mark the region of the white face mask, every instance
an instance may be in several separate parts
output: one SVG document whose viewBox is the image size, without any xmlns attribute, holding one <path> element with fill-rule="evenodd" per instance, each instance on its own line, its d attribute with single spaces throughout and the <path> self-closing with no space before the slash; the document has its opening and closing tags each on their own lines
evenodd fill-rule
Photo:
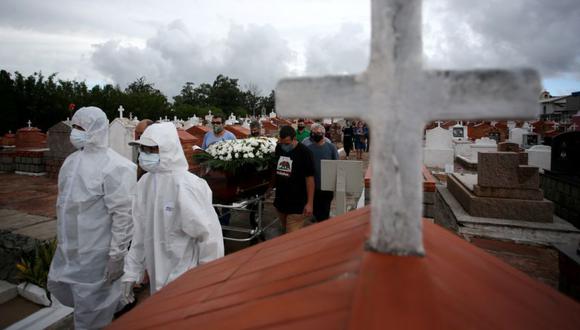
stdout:
<svg viewBox="0 0 580 330">
<path fill-rule="evenodd" d="M 160 155 L 156 153 L 151 153 L 141 152 L 139 155 L 139 164 L 142 169 L 148 172 L 154 172 L 158 169 L 160 162 Z"/>
<path fill-rule="evenodd" d="M 71 132 L 70 139 L 71 144 L 76 148 L 79 149 L 85 147 L 87 140 L 87 133 L 84 131 L 79 130 L 75 128 L 73 128 Z"/>
</svg>

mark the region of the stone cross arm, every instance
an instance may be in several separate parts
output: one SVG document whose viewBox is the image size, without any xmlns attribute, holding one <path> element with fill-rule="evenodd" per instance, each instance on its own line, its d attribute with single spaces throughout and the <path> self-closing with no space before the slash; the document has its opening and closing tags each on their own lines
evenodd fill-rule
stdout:
<svg viewBox="0 0 580 330">
<path fill-rule="evenodd" d="M 388 97 L 403 99 L 403 105 L 411 112 L 409 116 L 419 116 L 424 123 L 440 119 L 528 119 L 535 115 L 536 107 L 530 101 L 535 99 L 541 87 L 539 78 L 535 70 L 522 69 L 516 70 L 432 71 L 422 72 L 422 80 L 416 83 L 414 92 L 407 95 L 393 95 Z M 281 80 L 277 86 L 276 95 L 277 107 L 283 115 L 291 114 L 302 117 L 342 117 L 349 116 L 367 119 L 374 116 L 367 110 L 372 93 L 384 93 L 384 90 L 374 91 L 366 73 L 356 75 L 329 76 L 318 78 L 307 77 Z"/>
</svg>

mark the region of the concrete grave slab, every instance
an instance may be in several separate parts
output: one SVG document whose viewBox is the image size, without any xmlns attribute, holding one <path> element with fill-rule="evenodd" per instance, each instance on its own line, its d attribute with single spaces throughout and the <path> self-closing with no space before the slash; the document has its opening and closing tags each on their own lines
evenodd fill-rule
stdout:
<svg viewBox="0 0 580 330">
<path fill-rule="evenodd" d="M 56 238 L 57 234 L 57 220 L 52 220 L 50 221 L 42 222 L 37 224 L 20 229 L 14 231 L 13 233 L 33 238 L 39 240 L 47 240 L 51 239 Z"/>
</svg>

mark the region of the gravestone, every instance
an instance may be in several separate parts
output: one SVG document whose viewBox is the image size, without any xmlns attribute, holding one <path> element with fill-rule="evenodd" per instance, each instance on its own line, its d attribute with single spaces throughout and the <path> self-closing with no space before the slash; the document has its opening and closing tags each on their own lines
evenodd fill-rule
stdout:
<svg viewBox="0 0 580 330">
<path fill-rule="evenodd" d="M 535 133 L 527 133 L 522 135 L 522 145 L 524 149 L 528 149 L 531 148 L 531 147 L 539 144 L 539 135 Z"/>
<path fill-rule="evenodd" d="M 77 149 L 70 143 L 70 136 L 72 129 L 70 122 L 62 121 L 49 128 L 47 142 L 49 150 L 45 153 L 46 167 L 47 174 L 49 177 L 56 178 L 65 159 Z"/>
<path fill-rule="evenodd" d="M 552 142 L 551 165 L 551 170 L 545 170 L 542 179 L 542 188 L 544 189 L 546 197 L 554 202 L 555 206 L 555 213 L 559 216 L 569 221 L 580 229 L 580 132 L 566 132 L 555 137 Z"/>
<path fill-rule="evenodd" d="M 572 177 L 580 177 L 580 132 L 566 132 L 555 137 L 552 142 L 551 171 L 556 174 L 566 175 Z"/>
<path fill-rule="evenodd" d="M 485 137 L 475 141 L 475 143 L 469 145 L 470 149 L 469 153 L 465 155 L 460 155 L 456 158 L 460 164 L 466 168 L 472 170 L 476 170 L 480 153 L 487 152 L 493 152 L 497 151 L 497 143 L 495 140 Z"/>
<path fill-rule="evenodd" d="M 468 213 L 472 216 L 478 217 L 508 219 L 535 222 L 553 222 L 553 203 L 544 199 L 540 185 L 538 168 L 526 165 L 520 165 L 517 153 L 511 152 L 487 152 L 479 154 L 479 159 L 477 171 L 477 175 L 464 175 L 452 174 L 448 179 L 448 188 L 451 193 Z"/>
<path fill-rule="evenodd" d="M 211 110 L 209 110 L 208 113 L 209 114 L 205 116 L 205 120 L 208 124 L 211 123 L 211 122 L 213 118 L 213 116 Z"/>
<path fill-rule="evenodd" d="M 539 168 L 542 173 L 545 170 L 551 170 L 551 146 L 540 145 L 536 145 L 527 150 L 526 152 L 528 156 L 528 164 L 531 166 L 535 166 Z"/>
<path fill-rule="evenodd" d="M 186 130 L 192 127 L 192 126 L 196 126 L 199 125 L 200 121 L 198 117 L 194 114 L 194 116 L 188 119 L 184 124 L 183 128 Z"/>
<path fill-rule="evenodd" d="M 528 165 L 528 154 L 524 152 L 523 151 L 520 147 L 519 144 L 510 142 L 502 142 L 497 145 L 497 151 L 502 152 L 514 152 L 518 154 L 519 158 L 519 164 L 522 165 Z"/>
<path fill-rule="evenodd" d="M 500 143 L 501 141 L 501 134 L 498 130 L 496 131 L 490 131 L 488 135 L 489 138 L 492 139 L 496 141 L 496 143 Z"/>
<path fill-rule="evenodd" d="M 421 0 L 373 0 L 371 4 L 371 49 L 370 62 L 366 71 L 357 75 L 328 76 L 320 78 L 306 77 L 280 80 L 276 89 L 276 108 L 281 115 L 287 117 L 307 117 L 315 113 L 320 117 L 359 117 L 370 125 L 371 141 L 380 141 L 371 150 L 372 168 L 373 174 L 371 228 L 369 247 L 380 252 L 403 255 L 422 255 L 424 251 L 422 237 L 421 152 L 423 137 L 423 128 L 427 122 L 441 118 L 476 119 L 531 118 L 536 115 L 537 106 L 536 101 L 540 89 L 539 76 L 532 70 L 504 71 L 500 70 L 452 71 L 424 71 L 423 67 Z M 409 116 L 410 109 L 414 115 Z"/>
<path fill-rule="evenodd" d="M 463 141 L 467 141 L 468 139 L 468 131 L 467 127 L 461 124 L 456 124 L 449 129 L 452 133 L 452 137 L 454 140 Z"/>
<path fill-rule="evenodd" d="M 446 165 L 453 165 L 454 155 L 451 133 L 450 131 L 438 126 L 426 132 L 426 142 L 424 150 L 424 157 L 423 161 L 426 166 L 444 169 Z"/>
<path fill-rule="evenodd" d="M 476 140 L 474 144 L 471 145 L 472 152 L 471 153 L 471 160 L 476 163 L 477 163 L 479 158 L 479 154 L 483 152 L 493 152 L 497 151 L 497 142 L 494 140 L 487 137 L 482 137 L 484 138 L 478 139 Z"/>
<path fill-rule="evenodd" d="M 522 147 L 523 147 L 523 138 L 524 134 L 526 134 L 530 133 L 529 130 L 521 128 L 514 128 L 509 131 L 509 142 L 515 143 Z"/>
<path fill-rule="evenodd" d="M 109 127 L 109 146 L 115 151 L 127 159 L 133 162 L 133 147 L 128 144 L 135 140 L 134 136 L 135 126 L 133 121 L 127 118 L 120 118 L 115 118 Z"/>
<path fill-rule="evenodd" d="M 364 185 L 363 165 L 361 161 L 321 160 L 321 190 L 334 192 L 334 198 L 336 206 L 336 215 L 344 214 L 347 210 L 346 199 L 346 193 L 351 193 L 358 199 L 363 191 Z"/>
</svg>

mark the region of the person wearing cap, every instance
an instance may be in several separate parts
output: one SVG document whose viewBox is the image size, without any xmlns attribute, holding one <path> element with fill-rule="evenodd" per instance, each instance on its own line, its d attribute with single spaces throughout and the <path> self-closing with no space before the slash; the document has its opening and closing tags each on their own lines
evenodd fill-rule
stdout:
<svg viewBox="0 0 580 330">
<path fill-rule="evenodd" d="M 57 219 L 57 236 L 58 244 L 50 266 L 47 282 L 48 291 L 62 304 L 74 308 L 74 329 L 86 329 L 103 328 L 112 321 L 114 313 L 118 310 L 121 293 L 121 283 L 119 279 L 123 273 L 124 259 L 132 238 L 133 224 L 131 213 L 131 203 L 136 181 L 136 166 L 132 163 L 108 147 L 108 132 L 109 122 L 104 112 L 96 107 L 85 107 L 78 110 L 71 119 L 73 129 L 69 140 L 78 150 L 67 157 L 60 170 L 58 178 Z"/>
<path fill-rule="evenodd" d="M 147 173 L 138 181 L 133 207 L 133 221 L 135 228 L 132 244 L 126 259 L 123 278 L 122 303 L 127 304 L 134 301 L 132 288 L 142 277 L 145 269 L 149 275 L 150 285 L 150 293 L 153 294 L 191 268 L 224 256 L 224 248 L 221 227 L 212 204 L 212 193 L 206 181 L 189 172 L 187 162 L 174 125 L 170 122 L 150 125 L 139 140 L 131 143 L 140 147 L 139 164 Z"/>
</svg>

